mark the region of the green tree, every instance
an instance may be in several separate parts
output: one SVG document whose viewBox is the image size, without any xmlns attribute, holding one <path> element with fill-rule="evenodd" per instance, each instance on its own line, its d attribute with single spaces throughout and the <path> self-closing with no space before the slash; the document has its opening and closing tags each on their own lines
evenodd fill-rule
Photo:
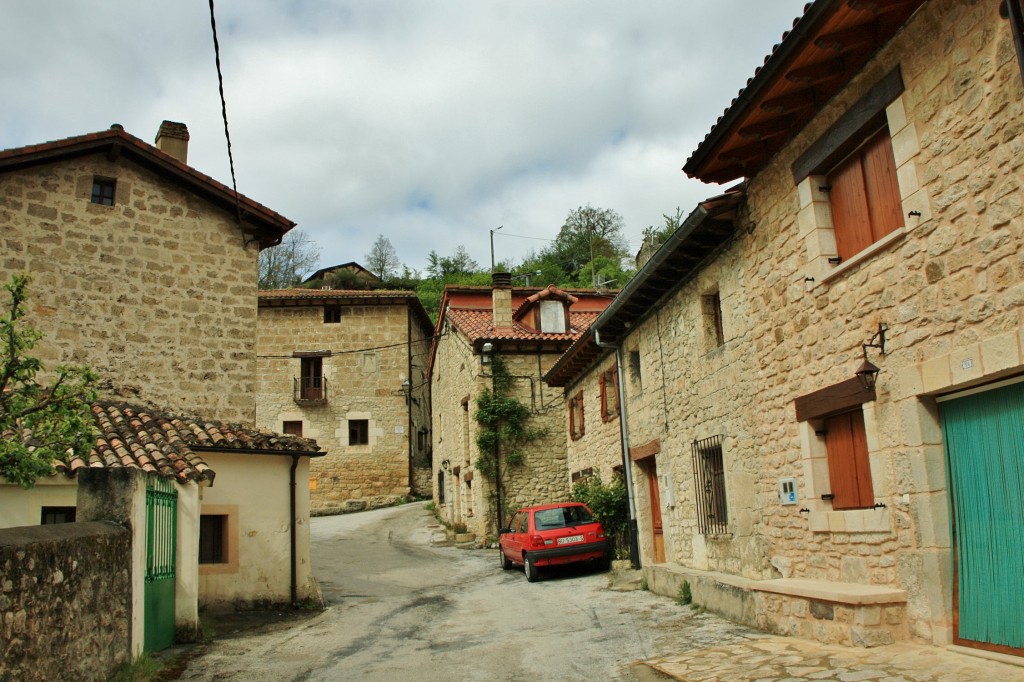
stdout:
<svg viewBox="0 0 1024 682">
<path fill-rule="evenodd" d="M 36 330 L 22 327 L 29 277 L 16 275 L 4 287 L 10 297 L 10 309 L 0 317 L 0 451 L 0 475 L 9 482 L 28 488 L 33 487 L 37 479 L 52 473 L 54 461 L 65 460 L 69 453 L 87 457 L 95 442 L 90 404 L 95 398 L 93 386 L 98 377 L 84 366 L 59 366 L 51 384 L 43 385 L 37 382 L 37 375 L 45 369 L 40 359 L 27 355 L 43 335 Z"/>
<path fill-rule="evenodd" d="M 674 214 L 663 214 L 664 223 L 661 227 L 649 226 L 643 230 L 643 237 L 645 241 L 651 243 L 656 246 L 663 244 L 673 234 L 679 229 L 685 219 L 680 207 L 677 207 Z"/>
<path fill-rule="evenodd" d="M 580 479 L 574 484 L 570 496 L 571 500 L 585 503 L 601 523 L 613 544 L 613 555 L 617 558 L 628 558 L 628 538 L 629 516 L 627 492 L 623 477 L 616 473 L 608 484 L 603 483 L 598 472 Z"/>
<path fill-rule="evenodd" d="M 365 257 L 366 261 L 366 268 L 383 280 L 391 278 L 397 273 L 400 263 L 396 249 L 387 237 L 380 234 Z"/>
<path fill-rule="evenodd" d="M 259 255 L 258 278 L 258 286 L 260 290 L 289 288 L 298 285 L 304 276 L 315 269 L 319 262 L 320 254 L 320 247 L 308 238 L 301 230 L 293 229 L 285 235 L 281 244 L 262 250 Z"/>
</svg>

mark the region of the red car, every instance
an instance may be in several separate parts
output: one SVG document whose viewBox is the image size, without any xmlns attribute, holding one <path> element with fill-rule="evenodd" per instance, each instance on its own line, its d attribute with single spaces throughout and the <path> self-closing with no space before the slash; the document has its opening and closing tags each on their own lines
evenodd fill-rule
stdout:
<svg viewBox="0 0 1024 682">
<path fill-rule="evenodd" d="M 499 529 L 499 552 L 501 567 L 507 571 L 515 564 L 523 564 L 528 582 L 536 582 L 539 578 L 539 568 L 575 562 L 592 561 L 603 571 L 610 567 L 610 555 L 609 544 L 602 526 L 593 516 L 588 507 L 581 503 L 570 502 L 522 508 L 513 515 L 508 527 Z"/>
</svg>

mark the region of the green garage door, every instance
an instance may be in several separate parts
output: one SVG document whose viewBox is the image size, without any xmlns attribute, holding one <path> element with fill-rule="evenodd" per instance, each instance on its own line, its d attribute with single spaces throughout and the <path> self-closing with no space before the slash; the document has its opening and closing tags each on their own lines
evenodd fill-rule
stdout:
<svg viewBox="0 0 1024 682">
<path fill-rule="evenodd" d="M 959 621 L 955 636 L 960 643 L 1024 655 L 1024 513 L 1024 382 L 939 402 L 948 463 L 953 520 L 956 580 L 954 608 Z"/>
</svg>

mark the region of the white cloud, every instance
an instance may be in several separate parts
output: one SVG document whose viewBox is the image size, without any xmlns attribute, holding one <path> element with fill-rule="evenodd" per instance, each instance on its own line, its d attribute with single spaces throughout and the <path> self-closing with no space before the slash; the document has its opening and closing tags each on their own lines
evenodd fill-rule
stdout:
<svg viewBox="0 0 1024 682">
<path fill-rule="evenodd" d="M 502 224 L 507 233 L 552 238 L 569 210 L 587 203 L 620 211 L 635 247 L 642 229 L 679 205 L 685 212 L 718 189 L 687 180 L 679 167 L 803 7 L 800 0 L 626 3 L 601 0 L 504 2 L 379 0 L 374 2 L 222 0 L 216 9 L 239 190 L 293 219 L 323 247 L 323 264 L 362 259 L 378 233 L 390 237 L 404 263 L 421 268 L 430 249 L 447 255 L 462 243 L 481 264 L 489 262 L 488 231 Z M 13 4 L 0 28 L 0 86 L 5 94 L 0 149 L 104 129 L 115 120 L 142 139 L 151 140 L 162 118 L 186 122 L 191 132 L 190 163 L 221 181 L 230 183 L 206 2 L 155 5 L 126 0 L 59 1 Z M 545 242 L 504 237 L 495 240 L 501 254 L 517 257 Z"/>
</svg>

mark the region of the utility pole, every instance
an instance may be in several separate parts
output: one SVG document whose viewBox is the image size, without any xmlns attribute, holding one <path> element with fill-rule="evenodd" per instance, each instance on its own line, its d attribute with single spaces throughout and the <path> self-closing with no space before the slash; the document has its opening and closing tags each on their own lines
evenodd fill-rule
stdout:
<svg viewBox="0 0 1024 682">
<path fill-rule="evenodd" d="M 495 261 L 494 244 L 493 237 L 496 232 L 503 228 L 503 225 L 498 226 L 500 227 L 490 230 L 490 240 L 491 262 L 491 266 L 492 273 L 495 272 Z"/>
</svg>

